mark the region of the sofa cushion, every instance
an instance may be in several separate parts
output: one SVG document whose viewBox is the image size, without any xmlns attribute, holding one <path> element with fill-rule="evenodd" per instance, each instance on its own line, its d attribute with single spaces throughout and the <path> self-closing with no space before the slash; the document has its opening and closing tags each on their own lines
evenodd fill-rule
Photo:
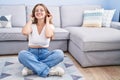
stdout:
<svg viewBox="0 0 120 80">
<path fill-rule="evenodd" d="M 81 26 L 90 27 L 101 27 L 102 25 L 102 19 L 103 13 L 103 9 L 97 9 L 95 10 L 85 10 L 84 13 L 83 25 Z"/>
<path fill-rule="evenodd" d="M 69 39 L 69 32 L 66 30 L 62 28 L 55 28 L 54 37 L 53 41 L 54 40 L 65 40 Z"/>
<path fill-rule="evenodd" d="M 120 31 L 120 22 L 116 22 L 112 21 L 110 25 L 111 28 L 119 29 Z"/>
<path fill-rule="evenodd" d="M 95 28 L 79 27 L 68 27 L 66 28 L 69 32 L 70 30 L 70 40 L 71 40 L 83 51 L 94 51 L 109 50 L 115 50 L 120 49 L 120 30 L 115 29 L 111 28 Z"/>
<path fill-rule="evenodd" d="M 0 15 L 0 28 L 11 28 L 12 27 L 11 22 L 11 15 Z"/>
<path fill-rule="evenodd" d="M 60 11 L 58 6 L 47 6 L 48 10 L 49 10 L 53 17 L 53 22 L 56 27 L 60 27 Z M 34 6 L 32 5 L 28 6 L 27 7 L 27 20 L 28 20 L 30 15 L 32 14 L 32 10 Z"/>
<path fill-rule="evenodd" d="M 72 26 L 70 27 L 74 26 L 78 26 L 82 25 L 83 21 L 83 14 L 84 10 L 92 10 L 97 8 L 101 8 L 101 6 L 97 5 L 84 5 L 82 6 L 78 5 L 74 6 L 76 5 L 72 6 L 71 5 L 69 6 L 61 6 L 61 17 L 62 27 L 65 27 L 70 26 L 68 27 Z"/>
<path fill-rule="evenodd" d="M 24 35 L 23 36 L 21 32 L 22 28 L 1 28 L 0 31 L 0 41 L 17 41 L 15 40 L 19 41 L 23 40 L 27 40 L 27 39 Z"/>
<path fill-rule="evenodd" d="M 102 22 L 102 26 L 105 27 L 110 27 L 110 24 L 112 20 L 113 16 L 115 12 L 115 9 L 111 10 L 104 10 Z"/>
<path fill-rule="evenodd" d="M 22 34 L 21 32 L 22 28 L 1 28 L 0 31 L 0 41 L 15 41 L 13 40 L 17 41 L 16 40 L 20 41 L 23 40 L 27 40 L 27 37 Z M 69 32 L 67 30 L 60 28 L 55 28 L 55 32 L 53 33 L 55 33 L 53 41 L 54 40 L 65 40 L 69 39 Z"/>
<path fill-rule="evenodd" d="M 26 14 L 25 5 L 0 5 L 0 15 L 12 15 L 12 26 L 14 27 L 18 26 L 16 27 L 23 27 L 25 25 L 26 21 Z"/>
</svg>

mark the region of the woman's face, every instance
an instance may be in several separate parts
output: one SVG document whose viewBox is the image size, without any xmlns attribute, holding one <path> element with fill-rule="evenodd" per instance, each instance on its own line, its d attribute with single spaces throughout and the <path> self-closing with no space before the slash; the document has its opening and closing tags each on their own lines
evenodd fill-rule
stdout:
<svg viewBox="0 0 120 80">
<path fill-rule="evenodd" d="M 44 19 L 46 15 L 45 11 L 43 7 L 39 5 L 39 7 L 38 5 L 35 9 L 35 17 L 38 19 Z"/>
</svg>

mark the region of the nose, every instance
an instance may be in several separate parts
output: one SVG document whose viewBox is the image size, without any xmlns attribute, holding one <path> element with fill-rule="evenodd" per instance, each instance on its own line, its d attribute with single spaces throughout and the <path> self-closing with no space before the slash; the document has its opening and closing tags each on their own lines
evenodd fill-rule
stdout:
<svg viewBox="0 0 120 80">
<path fill-rule="evenodd" d="M 41 11 L 42 10 L 38 10 L 39 14 Z"/>
</svg>

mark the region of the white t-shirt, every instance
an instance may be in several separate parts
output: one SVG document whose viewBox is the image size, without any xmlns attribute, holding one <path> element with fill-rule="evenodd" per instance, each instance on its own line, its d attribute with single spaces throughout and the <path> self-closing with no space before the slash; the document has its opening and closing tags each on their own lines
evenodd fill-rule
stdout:
<svg viewBox="0 0 120 80">
<path fill-rule="evenodd" d="M 36 24 L 32 24 L 31 29 L 32 27 L 32 32 L 33 33 L 29 34 L 29 40 L 28 44 L 29 46 L 33 45 L 31 46 L 36 46 L 49 47 L 50 39 L 51 38 L 46 38 L 45 33 L 45 29 L 46 25 L 44 26 L 40 34 L 38 32 Z M 53 29 L 54 29 L 54 26 L 52 25 L 49 26 Z"/>
</svg>

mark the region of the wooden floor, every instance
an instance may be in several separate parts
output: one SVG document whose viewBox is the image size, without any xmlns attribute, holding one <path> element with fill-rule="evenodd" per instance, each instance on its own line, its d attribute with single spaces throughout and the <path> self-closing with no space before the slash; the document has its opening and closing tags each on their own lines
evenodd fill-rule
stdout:
<svg viewBox="0 0 120 80">
<path fill-rule="evenodd" d="M 77 68 L 79 69 L 80 73 L 82 73 L 85 78 L 85 80 L 120 80 L 120 66 L 112 66 L 98 67 L 82 68 L 78 62 L 68 53 L 66 53 L 72 60 Z"/>
</svg>

